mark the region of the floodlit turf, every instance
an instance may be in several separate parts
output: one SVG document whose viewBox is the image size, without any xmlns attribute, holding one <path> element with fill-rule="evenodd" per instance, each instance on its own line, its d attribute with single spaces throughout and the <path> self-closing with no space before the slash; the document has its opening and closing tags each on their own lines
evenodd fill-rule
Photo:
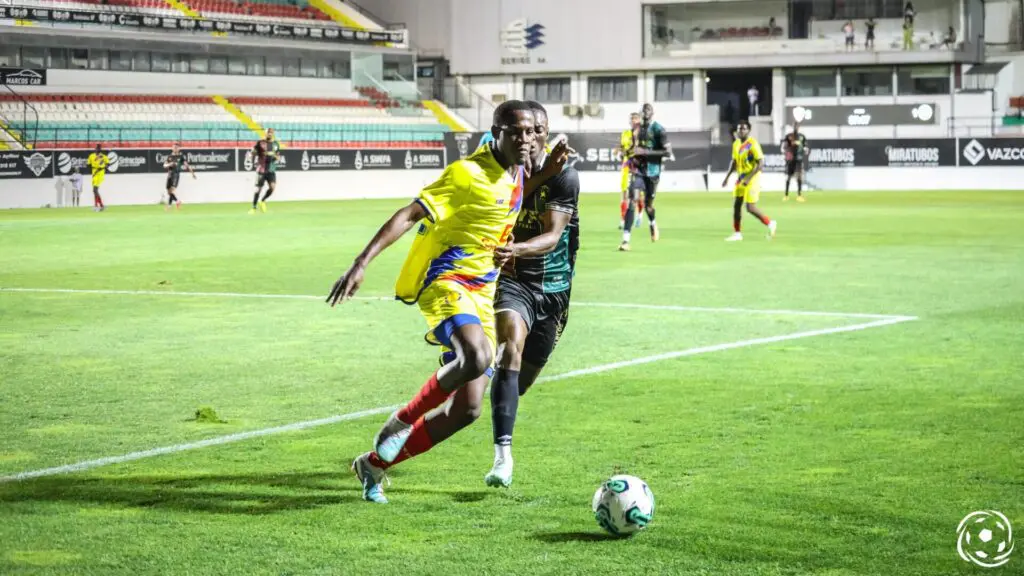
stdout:
<svg viewBox="0 0 1024 576">
<path fill-rule="evenodd" d="M 512 490 L 487 489 L 482 481 L 492 458 L 489 415 L 450 441 L 392 471 L 389 506 L 365 504 L 347 464 L 367 447 L 384 414 L 63 474 L 0 483 L 0 574 L 793 574 L 848 575 L 977 573 L 956 552 L 956 525 L 971 510 L 996 509 L 1024 528 L 1024 192 L 815 193 L 807 204 L 781 203 L 779 194 L 764 194 L 761 207 L 780 220 L 779 238 L 766 242 L 761 225 L 748 216 L 745 242 L 727 245 L 731 208 L 728 195 L 663 195 L 658 202 L 662 242 L 652 245 L 639 229 L 632 254 L 617 253 L 617 198 L 586 195 L 582 208 L 583 241 L 570 326 L 546 373 L 556 377 L 525 396 L 516 437 L 516 475 Z M 154 207 L 0 212 L 0 288 L 206 293 L 202 295 L 0 291 L 0 477 L 387 406 L 407 400 L 436 365 L 436 351 L 422 343 L 423 323 L 415 309 L 385 300 L 359 299 L 332 311 L 319 299 L 398 201 L 275 204 L 267 215 L 246 216 L 246 205 L 190 206 L 173 215 Z M 599 481 L 619 471 L 645 478 L 658 498 L 650 529 L 628 542 L 603 538 L 588 507 Z M 372 265 L 361 295 L 387 297 L 408 243 L 406 239 Z M 833 329 L 862 326 L 879 318 L 800 315 L 795 310 L 918 317 L 836 334 Z M 992 573 L 1021 574 L 1024 556 L 1018 549 L 1008 565 Z M 673 308 L 604 307 L 600 303 L 640 303 Z M 311 296 L 307 298 L 245 298 L 237 294 Z M 215 409 L 216 417 L 194 419 L 199 408 Z M 636 359 L 652 361 L 615 368 L 609 364 Z"/>
</svg>

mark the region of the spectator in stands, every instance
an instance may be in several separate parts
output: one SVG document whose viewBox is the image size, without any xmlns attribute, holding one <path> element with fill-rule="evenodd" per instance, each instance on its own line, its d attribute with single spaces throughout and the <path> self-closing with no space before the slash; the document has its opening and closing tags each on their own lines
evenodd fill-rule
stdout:
<svg viewBox="0 0 1024 576">
<path fill-rule="evenodd" d="M 903 31 L 903 50 L 913 50 L 913 40 L 914 30 L 913 19 L 910 17 L 906 17 L 902 27 Z"/>
<path fill-rule="evenodd" d="M 769 35 L 771 37 L 775 37 L 777 28 L 776 23 L 776 19 L 774 16 L 770 18 L 768 25 Z"/>
<path fill-rule="evenodd" d="M 904 9 L 904 13 L 905 19 L 909 20 L 911 25 L 913 25 L 916 14 L 912 1 L 908 1 L 906 4 Z"/>
<path fill-rule="evenodd" d="M 954 49 L 956 44 L 957 39 L 955 30 L 953 26 L 949 26 L 946 36 L 943 43 L 947 49 Z"/>
<path fill-rule="evenodd" d="M 749 111 L 749 116 L 759 116 L 759 92 L 756 86 L 752 85 L 747 93 L 750 106 Z"/>
<path fill-rule="evenodd" d="M 845 46 L 847 51 L 854 51 L 855 35 L 855 29 L 853 23 L 849 19 L 843 27 L 843 31 L 845 35 Z"/>
<path fill-rule="evenodd" d="M 865 24 L 866 28 L 866 35 L 865 48 L 872 50 L 874 49 L 875 33 L 876 22 L 874 21 L 873 16 L 867 20 Z"/>
</svg>

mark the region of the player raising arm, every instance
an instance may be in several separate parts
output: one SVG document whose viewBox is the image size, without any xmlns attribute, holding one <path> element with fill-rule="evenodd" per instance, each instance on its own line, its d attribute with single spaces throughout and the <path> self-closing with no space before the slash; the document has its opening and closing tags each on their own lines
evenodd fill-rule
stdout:
<svg viewBox="0 0 1024 576">
<path fill-rule="evenodd" d="M 579 176 L 574 168 L 566 167 L 558 174 L 542 183 L 537 191 L 527 197 L 513 231 L 514 243 L 496 249 L 495 258 L 501 269 L 495 302 L 497 318 L 498 354 L 496 374 L 491 383 L 492 424 L 495 450 L 494 466 L 484 479 L 489 486 L 510 486 L 512 479 L 511 445 L 519 398 L 536 380 L 553 350 L 567 322 L 570 292 L 578 240 L 578 216 Z M 532 153 L 532 164 L 539 166 L 545 164 L 548 117 L 542 104 L 530 101 L 536 120 L 536 138 Z"/>
<path fill-rule="evenodd" d="M 374 439 L 374 450 L 359 457 L 351 465 L 362 485 L 364 500 L 386 504 L 381 483 L 387 468 L 429 450 L 478 418 L 495 351 L 494 294 L 498 273 L 494 261 L 494 249 L 508 242 L 525 194 L 530 191 L 523 166 L 528 161 L 535 130 L 535 118 L 524 102 L 514 100 L 501 103 L 494 112 L 492 131 L 496 141 L 448 167 L 437 182 L 425 188 L 413 202 L 396 212 L 381 228 L 351 266 L 334 284 L 327 300 L 332 306 L 351 297 L 361 285 L 367 265 L 419 221 L 418 231 L 396 283 L 396 297 L 408 304 L 417 304 L 428 325 L 427 342 L 441 346 L 451 360 L 433 374 L 409 403 L 391 415 Z M 567 156 L 566 146 L 559 146 L 538 179 L 559 172 Z M 452 398 L 444 410 L 434 410 Z"/>
<path fill-rule="evenodd" d="M 730 241 L 738 241 L 743 240 L 741 230 L 742 209 L 745 202 L 748 211 L 768 227 L 770 238 L 775 236 L 777 223 L 760 212 L 756 205 L 759 199 L 760 189 L 760 178 L 764 165 L 764 156 L 760 144 L 750 134 L 750 123 L 744 120 L 738 124 L 738 137 L 733 143 L 732 159 L 728 171 L 722 184 L 723 188 L 727 186 L 731 175 L 736 172 L 738 176 L 734 191 L 733 221 L 734 233 L 725 240 Z"/>
</svg>

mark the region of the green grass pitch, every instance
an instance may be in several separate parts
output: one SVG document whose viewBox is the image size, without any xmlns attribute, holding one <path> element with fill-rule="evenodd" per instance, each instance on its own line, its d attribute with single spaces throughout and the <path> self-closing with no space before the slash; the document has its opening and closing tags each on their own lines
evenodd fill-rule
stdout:
<svg viewBox="0 0 1024 576">
<path fill-rule="evenodd" d="M 357 574 L 432 575 L 575 574 L 938 575 L 978 573 L 956 553 L 956 526 L 968 512 L 995 508 L 1024 530 L 1024 193 L 813 193 L 808 204 L 782 203 L 779 194 L 764 194 L 761 207 L 780 222 L 778 239 L 766 241 L 761 224 L 747 216 L 743 243 L 722 242 L 731 231 L 731 199 L 725 194 L 661 195 L 657 206 L 663 241 L 652 245 L 638 229 L 631 254 L 617 253 L 617 197 L 585 196 L 581 205 L 582 241 L 571 322 L 542 382 L 522 400 L 515 445 L 516 475 L 511 490 L 486 489 L 482 481 L 492 459 L 489 410 L 471 429 L 392 471 L 389 506 L 365 504 L 347 466 L 367 448 L 388 407 L 406 401 L 437 365 L 436 351 L 421 340 L 425 326 L 417 311 L 388 299 L 408 238 L 371 265 L 362 297 L 332 311 L 323 302 L 329 287 L 399 201 L 275 203 L 267 215 L 246 216 L 246 205 L 187 206 L 177 215 L 154 207 L 0 212 L 0 556 L 0 574 Z M 651 528 L 627 542 L 602 538 L 588 505 L 600 481 L 618 472 L 646 479 L 658 499 Z M 329 423 L 64 473 L 12 480 L 18 474 L 332 417 Z M 1024 555 L 1020 549 L 997 574 L 1024 574 Z M 193 420 L 198 408 L 213 407 L 224 423 Z"/>
</svg>

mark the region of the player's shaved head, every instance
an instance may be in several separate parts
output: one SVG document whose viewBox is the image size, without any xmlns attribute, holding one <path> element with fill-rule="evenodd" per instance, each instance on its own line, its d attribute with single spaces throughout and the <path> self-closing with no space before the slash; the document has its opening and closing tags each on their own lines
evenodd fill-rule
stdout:
<svg viewBox="0 0 1024 576">
<path fill-rule="evenodd" d="M 654 114 L 654 109 L 653 105 L 649 103 L 645 103 L 642 107 L 641 113 L 642 117 L 645 122 L 649 121 L 653 118 Z"/>
</svg>

